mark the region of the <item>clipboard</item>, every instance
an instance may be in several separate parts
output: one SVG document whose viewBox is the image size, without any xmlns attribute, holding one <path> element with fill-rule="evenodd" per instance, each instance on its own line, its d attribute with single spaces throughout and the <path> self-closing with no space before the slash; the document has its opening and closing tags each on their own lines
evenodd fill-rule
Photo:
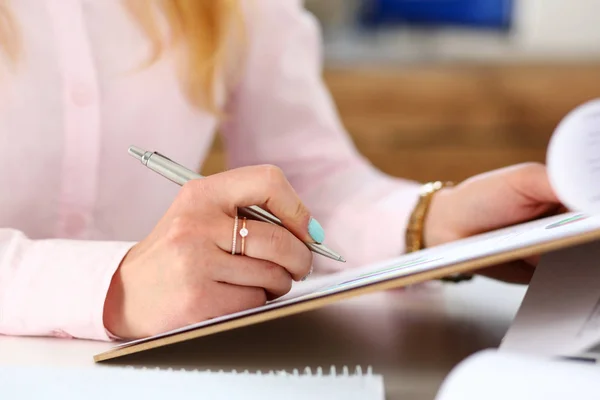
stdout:
<svg viewBox="0 0 600 400">
<path fill-rule="evenodd" d="M 499 264 L 535 255 L 547 253 L 600 240 L 600 215 L 589 215 L 581 213 L 566 213 L 504 228 L 387 260 L 321 277 L 310 278 L 304 282 L 296 283 L 288 294 L 263 306 L 227 315 L 146 338 L 123 343 L 94 356 L 94 361 L 98 363 L 165 346 L 313 310 L 347 299 L 375 292 L 413 285 L 459 273 L 468 273 Z"/>
</svg>

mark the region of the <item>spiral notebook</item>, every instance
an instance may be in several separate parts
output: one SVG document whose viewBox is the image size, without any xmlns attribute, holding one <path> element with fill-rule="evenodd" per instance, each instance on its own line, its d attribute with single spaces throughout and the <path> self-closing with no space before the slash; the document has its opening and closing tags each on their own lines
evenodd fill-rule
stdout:
<svg viewBox="0 0 600 400">
<path fill-rule="evenodd" d="M 299 400 L 312 399 L 343 400 L 384 400 L 385 396 L 383 378 L 379 375 L 373 374 L 370 368 L 363 372 L 358 366 L 353 372 L 347 368 L 337 371 L 333 367 L 326 372 L 320 369 L 288 372 L 282 371 L 258 372 L 169 370 L 126 367 L 64 368 L 54 367 L 26 367 L 0 366 L 0 384 L 4 400 L 29 400 L 46 399 L 129 400 L 133 399 L 156 400 L 174 399 L 181 400 L 230 400 L 235 399 L 254 400 L 277 399 Z"/>
</svg>

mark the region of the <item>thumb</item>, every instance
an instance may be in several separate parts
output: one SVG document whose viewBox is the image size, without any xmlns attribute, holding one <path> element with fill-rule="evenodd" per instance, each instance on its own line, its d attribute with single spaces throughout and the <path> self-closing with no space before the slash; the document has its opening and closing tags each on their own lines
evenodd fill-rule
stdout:
<svg viewBox="0 0 600 400">
<path fill-rule="evenodd" d="M 278 167 L 268 165 L 260 166 L 243 167 L 207 177 L 205 182 L 210 185 L 211 191 L 215 196 L 225 212 L 233 213 L 236 207 L 247 207 L 255 205 L 265 208 L 279 219 L 286 228 L 301 240 L 307 242 L 322 243 L 325 238 L 325 233 L 320 223 L 313 217 L 308 209 L 302 202 L 283 173 Z"/>
<path fill-rule="evenodd" d="M 526 163 L 509 168 L 506 177 L 507 181 L 512 187 L 516 191 L 533 204 L 552 204 L 559 205 L 560 201 L 552 187 L 549 180 L 546 167 L 542 164 L 534 163 Z"/>
</svg>

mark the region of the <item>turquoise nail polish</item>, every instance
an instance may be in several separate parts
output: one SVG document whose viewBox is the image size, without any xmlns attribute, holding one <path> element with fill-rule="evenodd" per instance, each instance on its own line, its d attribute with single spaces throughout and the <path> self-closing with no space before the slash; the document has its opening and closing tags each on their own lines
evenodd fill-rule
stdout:
<svg viewBox="0 0 600 400">
<path fill-rule="evenodd" d="M 309 233 L 312 238 L 315 242 L 320 244 L 324 241 L 325 237 L 325 233 L 322 227 L 319 222 L 315 219 L 311 218 L 309 223 L 308 230 Z"/>
</svg>

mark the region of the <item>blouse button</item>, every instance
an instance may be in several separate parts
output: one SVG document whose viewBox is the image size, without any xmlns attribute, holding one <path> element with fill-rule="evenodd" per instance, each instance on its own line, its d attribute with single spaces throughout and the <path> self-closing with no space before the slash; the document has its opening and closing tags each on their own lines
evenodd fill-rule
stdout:
<svg viewBox="0 0 600 400">
<path fill-rule="evenodd" d="M 74 85 L 71 91 L 71 98 L 74 104 L 82 107 L 90 105 L 94 102 L 95 98 L 93 90 L 91 86 L 83 83 L 79 83 Z"/>
</svg>

